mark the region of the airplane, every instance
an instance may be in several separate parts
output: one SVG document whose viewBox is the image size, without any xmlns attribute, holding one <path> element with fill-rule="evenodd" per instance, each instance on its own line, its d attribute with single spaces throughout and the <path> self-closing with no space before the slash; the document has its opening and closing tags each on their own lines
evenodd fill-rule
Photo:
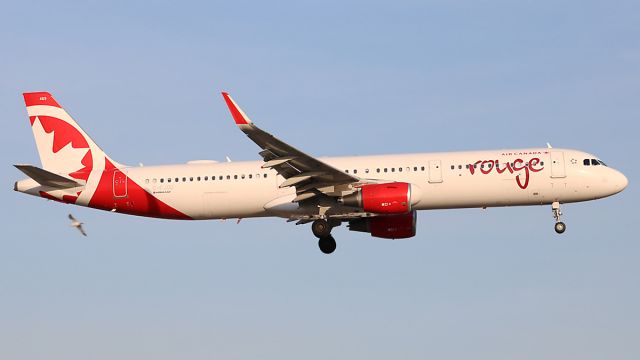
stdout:
<svg viewBox="0 0 640 360">
<path fill-rule="evenodd" d="M 261 161 L 218 162 L 211 160 L 197 160 L 181 164 L 154 166 L 126 166 L 110 158 L 80 127 L 48 92 L 32 92 L 23 94 L 42 167 L 24 164 L 14 165 L 29 178 L 15 182 L 14 190 L 46 199 L 118 213 L 166 219 L 193 220 L 270 217 L 278 217 L 297 224 L 310 224 L 321 251 L 330 255 L 337 247 L 331 230 L 345 222 L 351 231 L 368 233 L 375 238 L 402 239 L 416 236 L 417 210 L 543 205 L 551 205 L 557 234 L 565 233 L 566 226 L 561 220 L 561 204 L 593 200 L 613 195 L 625 189 L 629 182 L 622 173 L 609 167 L 595 155 L 576 150 L 547 147 L 522 149 L 341 157 L 313 157 L 260 129 L 225 91 L 222 96 L 238 128 L 260 148 Z"/>
</svg>

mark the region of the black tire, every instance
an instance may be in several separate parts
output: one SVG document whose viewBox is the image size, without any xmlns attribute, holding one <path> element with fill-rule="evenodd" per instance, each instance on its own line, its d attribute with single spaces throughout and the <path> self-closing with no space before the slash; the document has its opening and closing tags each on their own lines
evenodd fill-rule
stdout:
<svg viewBox="0 0 640 360">
<path fill-rule="evenodd" d="M 318 242 L 318 245 L 321 251 L 325 254 L 330 254 L 334 252 L 336 248 L 336 242 L 334 238 L 330 235 L 329 236 L 320 238 Z"/>
<path fill-rule="evenodd" d="M 556 233 L 561 234 L 565 232 L 566 228 L 566 227 L 565 223 L 561 222 L 557 222 L 554 227 Z"/>
<path fill-rule="evenodd" d="M 327 221 L 323 219 L 316 219 L 312 224 L 312 231 L 315 236 L 319 238 L 327 237 L 330 235 L 331 231 L 331 227 Z"/>
</svg>

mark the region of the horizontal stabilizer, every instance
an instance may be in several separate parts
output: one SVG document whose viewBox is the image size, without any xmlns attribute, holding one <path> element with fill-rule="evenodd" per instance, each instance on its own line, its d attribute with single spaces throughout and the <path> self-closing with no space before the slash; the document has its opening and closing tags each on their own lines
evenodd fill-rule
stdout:
<svg viewBox="0 0 640 360">
<path fill-rule="evenodd" d="M 82 186 L 83 185 L 72 179 L 67 178 L 32 165 L 13 165 L 18 169 L 41 185 L 61 189 L 66 188 L 70 188 Z"/>
</svg>

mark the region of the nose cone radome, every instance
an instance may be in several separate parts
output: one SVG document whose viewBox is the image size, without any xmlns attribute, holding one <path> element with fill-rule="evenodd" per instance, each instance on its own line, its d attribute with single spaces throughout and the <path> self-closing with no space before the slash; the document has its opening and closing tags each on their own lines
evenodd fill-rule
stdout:
<svg viewBox="0 0 640 360">
<path fill-rule="evenodd" d="M 624 174 L 616 170 L 613 170 L 614 173 L 612 174 L 611 183 L 613 187 L 613 195 L 622 191 L 626 188 L 628 184 L 628 180 Z"/>
</svg>

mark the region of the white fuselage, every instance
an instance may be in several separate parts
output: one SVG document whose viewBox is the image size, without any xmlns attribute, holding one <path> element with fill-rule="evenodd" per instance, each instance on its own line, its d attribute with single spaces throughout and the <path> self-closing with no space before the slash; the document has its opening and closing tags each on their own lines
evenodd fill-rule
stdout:
<svg viewBox="0 0 640 360">
<path fill-rule="evenodd" d="M 539 148 L 534 149 L 486 151 L 345 157 L 329 157 L 320 159 L 336 168 L 365 179 L 383 180 L 391 182 L 406 182 L 412 184 L 416 198 L 413 202 L 415 210 L 550 204 L 554 202 L 564 203 L 591 200 L 612 195 L 624 189 L 628 181 L 620 172 L 602 165 L 584 165 L 585 159 L 597 159 L 592 155 L 576 150 Z M 134 181 L 155 197 L 194 219 L 246 218 L 277 215 L 283 217 L 305 210 L 290 202 L 296 192 L 293 187 L 279 188 L 284 179 L 271 170 L 261 168 L 263 161 L 217 163 L 207 161 L 176 165 L 133 167 L 123 169 L 127 177 Z"/>
</svg>

